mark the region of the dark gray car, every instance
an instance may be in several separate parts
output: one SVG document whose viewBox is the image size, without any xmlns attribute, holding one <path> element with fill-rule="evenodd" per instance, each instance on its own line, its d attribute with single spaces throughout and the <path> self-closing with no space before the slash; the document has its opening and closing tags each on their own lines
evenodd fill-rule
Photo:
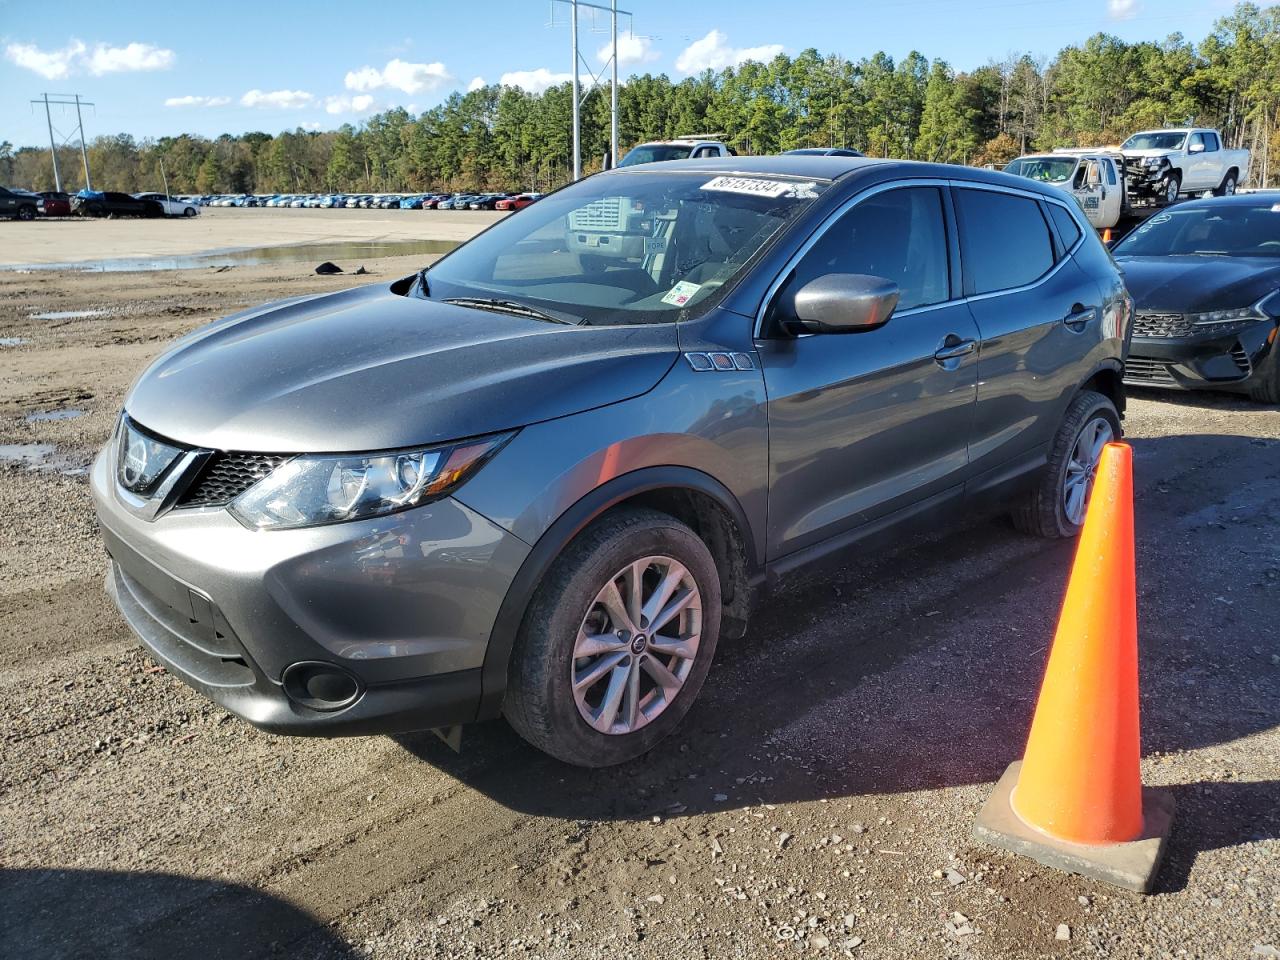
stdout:
<svg viewBox="0 0 1280 960">
<path fill-rule="evenodd" d="M 1120 433 L 1122 367 L 1131 307 L 1115 265 L 1068 196 L 1017 177 L 958 167 L 850 158 L 801 156 L 683 161 L 594 175 L 500 222 L 414 278 L 264 306 L 214 323 L 180 340 L 144 373 L 127 397 L 118 432 L 93 465 L 93 490 L 111 562 L 108 590 L 159 663 L 260 728 L 290 734 L 365 734 L 448 726 L 503 714 L 528 741 L 572 763 L 603 766 L 639 755 L 672 731 L 696 698 L 720 640 L 744 634 L 754 602 L 772 580 L 834 551 L 996 505 L 1031 533 L 1062 538 L 1078 532 L 1101 447 Z"/>
</svg>

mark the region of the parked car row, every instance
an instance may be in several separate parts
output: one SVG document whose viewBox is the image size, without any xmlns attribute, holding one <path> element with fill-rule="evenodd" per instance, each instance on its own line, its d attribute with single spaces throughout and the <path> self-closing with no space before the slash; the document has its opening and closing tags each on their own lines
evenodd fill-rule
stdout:
<svg viewBox="0 0 1280 960">
<path fill-rule="evenodd" d="M 196 206 L 225 207 L 275 207 L 322 209 L 347 208 L 374 209 L 509 210 L 520 209 L 539 199 L 544 194 L 531 192 L 484 193 L 352 194 L 284 194 L 262 195 L 254 194 L 194 196 L 177 198 Z"/>
</svg>

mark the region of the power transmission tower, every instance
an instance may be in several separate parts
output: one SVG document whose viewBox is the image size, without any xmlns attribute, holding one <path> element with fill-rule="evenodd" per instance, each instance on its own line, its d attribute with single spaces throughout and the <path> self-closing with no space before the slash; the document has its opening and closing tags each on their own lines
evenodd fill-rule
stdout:
<svg viewBox="0 0 1280 960">
<path fill-rule="evenodd" d="M 632 33 L 631 12 L 618 9 L 617 0 L 610 0 L 609 6 L 593 3 L 586 0 L 552 0 L 552 16 L 551 27 L 557 25 L 554 16 L 555 3 L 565 3 L 570 9 L 570 27 L 572 51 L 572 64 L 573 105 L 572 112 L 573 136 L 573 181 L 581 179 L 581 120 L 580 111 L 582 100 L 580 77 L 580 66 L 585 66 L 594 86 L 598 85 L 606 68 L 611 69 L 611 79 L 610 166 L 616 166 L 618 149 L 618 15 L 626 16 Z M 610 13 L 611 55 L 604 68 L 597 75 L 581 54 L 579 46 L 578 17 L 579 7 Z"/>
<path fill-rule="evenodd" d="M 46 111 L 46 118 L 49 132 L 56 189 L 61 192 L 62 186 L 57 157 L 57 148 L 70 142 L 72 134 L 65 138 L 61 144 L 57 143 L 51 117 L 50 105 L 76 106 L 76 127 L 74 135 L 78 135 L 84 170 L 86 190 L 92 188 L 81 110 L 81 106 L 95 106 L 94 103 L 82 100 L 79 94 L 53 94 L 43 93 L 41 99 L 31 101 L 32 104 L 43 104 Z M 59 97 L 64 99 L 50 99 Z"/>
</svg>

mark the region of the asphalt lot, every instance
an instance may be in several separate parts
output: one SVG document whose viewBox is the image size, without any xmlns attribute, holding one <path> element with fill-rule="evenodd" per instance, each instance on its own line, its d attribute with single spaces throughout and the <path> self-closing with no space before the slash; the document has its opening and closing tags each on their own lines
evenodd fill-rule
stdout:
<svg viewBox="0 0 1280 960">
<path fill-rule="evenodd" d="M 271 738 L 235 720 L 150 664 L 102 593 L 103 558 L 81 469 L 108 434 L 128 382 L 173 337 L 209 319 L 265 299 L 352 285 L 352 277 L 315 277 L 308 263 L 154 274 L 0 273 L 0 337 L 23 341 L 0 349 L 0 678 L 4 761 L 0 776 L 0 939 L 5 957 L 310 958 L 497 957 L 1263 957 L 1280 939 L 1280 412 L 1224 396 L 1135 395 L 1126 427 L 1135 452 L 1145 782 L 1173 790 L 1179 809 L 1156 895 L 1141 899 L 976 845 L 968 831 L 995 778 L 1021 751 L 1073 549 L 1024 538 L 1002 520 L 982 518 L 869 558 L 847 559 L 789 584 L 762 609 L 744 641 L 723 645 L 703 695 L 678 736 L 646 758 L 618 770 L 578 771 L 530 750 L 500 720 L 468 729 L 460 757 L 430 735 L 326 741 Z M 421 265 L 403 258 L 366 263 L 380 283 Z M 377 211 L 421 223 L 432 214 Z M 70 408 L 83 416 L 29 420 Z M 34 319 L 42 312 L 97 314 Z"/>
</svg>

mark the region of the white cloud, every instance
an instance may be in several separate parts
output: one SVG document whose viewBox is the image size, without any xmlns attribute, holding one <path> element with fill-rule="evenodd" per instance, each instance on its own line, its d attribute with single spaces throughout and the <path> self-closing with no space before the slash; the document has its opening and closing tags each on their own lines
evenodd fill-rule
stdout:
<svg viewBox="0 0 1280 960">
<path fill-rule="evenodd" d="M 166 69 L 173 65 L 176 57 L 172 50 L 138 42 L 132 42 L 122 47 L 113 47 L 101 43 L 96 45 L 87 60 L 89 72 L 96 76 L 109 73 L 149 71 Z"/>
<path fill-rule="evenodd" d="M 322 128 L 322 124 L 317 121 L 307 121 L 300 124 L 301 128 L 307 131 L 313 132 L 318 131 Z"/>
<path fill-rule="evenodd" d="M 546 68 L 540 68 L 533 70 L 508 72 L 501 76 L 499 83 L 504 86 L 518 87 L 530 93 L 541 93 L 550 87 L 567 82 L 572 81 L 572 74 L 567 72 L 563 73 L 554 73 Z"/>
<path fill-rule="evenodd" d="M 91 49 L 78 39 L 73 39 L 64 47 L 54 50 L 43 50 L 34 44 L 10 43 L 5 48 L 5 57 L 18 66 L 30 70 L 50 80 L 61 79 L 83 72 L 98 76 L 110 73 L 147 71 L 165 69 L 173 65 L 177 55 L 171 50 L 140 42 L 132 42 L 120 47 L 97 43 Z"/>
<path fill-rule="evenodd" d="M 252 89 L 244 94 L 239 101 L 242 106 L 281 109 L 294 109 L 309 106 L 315 98 L 309 92 L 285 89 L 267 92 L 257 89 Z"/>
<path fill-rule="evenodd" d="M 325 111 L 332 115 L 347 113 L 365 113 L 374 106 L 374 96 L 367 94 L 358 94 L 350 97 L 344 95 L 330 96 L 325 99 Z"/>
<path fill-rule="evenodd" d="M 714 29 L 704 37 L 694 42 L 679 55 L 675 64 L 677 71 L 686 74 L 695 74 L 707 69 L 717 70 L 738 65 L 747 61 L 767 62 L 784 51 L 782 44 L 771 44 L 747 48 L 733 48 L 728 44 L 726 35 Z"/>
<path fill-rule="evenodd" d="M 82 57 L 86 49 L 85 45 L 79 40 L 73 40 L 69 45 L 60 49 L 45 51 L 32 44 L 11 43 L 6 46 L 5 57 L 18 66 L 32 71 L 50 80 L 67 77 L 72 71 L 74 61 Z"/>
<path fill-rule="evenodd" d="M 629 34 L 620 34 L 618 36 L 618 61 L 620 67 L 635 64 L 654 61 L 660 58 L 660 52 L 652 49 L 652 43 L 650 39 Z M 597 58 L 602 63 L 607 62 L 612 53 L 612 43 L 605 43 L 597 53 Z"/>
<path fill-rule="evenodd" d="M 1125 20 L 1133 18 L 1137 13 L 1139 9 L 1139 4 L 1138 0 L 1108 0 L 1108 13 L 1111 18 L 1115 20 Z"/>
<path fill-rule="evenodd" d="M 473 92 L 482 88 L 487 85 L 483 76 L 475 76 L 469 83 L 467 87 L 467 92 Z"/>
<path fill-rule="evenodd" d="M 346 74 L 345 85 L 347 89 L 362 92 L 388 87 L 410 94 L 437 89 L 454 79 L 443 63 L 412 63 L 397 59 L 390 60 L 381 70 L 367 65 Z"/>
<path fill-rule="evenodd" d="M 231 101 L 230 97 L 220 96 L 190 96 L 167 98 L 164 102 L 165 107 L 218 107 L 228 105 Z"/>
</svg>

